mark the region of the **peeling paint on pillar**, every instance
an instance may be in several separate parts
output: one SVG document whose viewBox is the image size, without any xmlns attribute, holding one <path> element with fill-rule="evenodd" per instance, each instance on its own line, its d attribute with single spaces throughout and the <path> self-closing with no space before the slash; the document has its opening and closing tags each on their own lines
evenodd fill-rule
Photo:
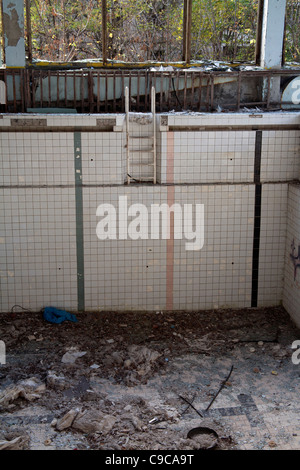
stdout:
<svg viewBox="0 0 300 470">
<path fill-rule="evenodd" d="M 3 22 L 4 40 L 6 64 L 7 67 L 25 67 L 25 50 L 24 27 L 24 1 L 22 0 L 13 1 L 9 0 L 2 0 L 3 6 Z"/>
</svg>

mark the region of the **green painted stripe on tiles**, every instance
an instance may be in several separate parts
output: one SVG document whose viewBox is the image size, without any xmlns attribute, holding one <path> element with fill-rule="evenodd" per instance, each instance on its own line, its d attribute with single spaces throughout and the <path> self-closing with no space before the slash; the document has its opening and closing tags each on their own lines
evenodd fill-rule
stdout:
<svg viewBox="0 0 300 470">
<path fill-rule="evenodd" d="M 77 297 L 78 311 L 84 311 L 85 307 L 84 271 L 84 245 L 83 222 L 83 203 L 82 180 L 82 157 L 81 132 L 74 132 L 74 157 L 75 179 L 75 193 L 76 215 L 76 244 L 77 266 Z"/>
</svg>

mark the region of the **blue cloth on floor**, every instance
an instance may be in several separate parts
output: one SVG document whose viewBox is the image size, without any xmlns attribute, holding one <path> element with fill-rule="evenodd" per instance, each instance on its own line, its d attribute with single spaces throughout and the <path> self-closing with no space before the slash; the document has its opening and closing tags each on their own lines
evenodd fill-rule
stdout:
<svg viewBox="0 0 300 470">
<path fill-rule="evenodd" d="M 77 320 L 76 316 L 68 312 L 54 308 L 55 307 L 46 307 L 44 310 L 43 315 L 44 319 L 49 322 L 58 324 L 64 322 L 62 321 L 68 320 L 73 322 L 77 322 Z"/>
</svg>

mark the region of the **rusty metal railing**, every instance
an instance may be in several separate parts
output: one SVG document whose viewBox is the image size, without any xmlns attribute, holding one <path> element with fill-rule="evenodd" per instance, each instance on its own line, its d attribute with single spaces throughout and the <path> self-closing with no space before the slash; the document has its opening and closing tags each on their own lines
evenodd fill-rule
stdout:
<svg viewBox="0 0 300 470">
<path fill-rule="evenodd" d="M 79 113 L 125 113 L 125 87 L 129 88 L 130 110 L 138 112 L 150 112 L 152 86 L 156 91 L 156 112 L 179 111 L 213 112 L 220 109 L 224 110 L 237 111 L 244 107 L 253 108 L 257 107 L 267 110 L 280 108 L 281 102 L 272 99 L 272 82 L 279 78 L 282 89 L 292 79 L 300 75 L 300 69 L 284 69 L 277 71 L 254 70 L 221 71 L 200 71 L 191 69 L 187 70 L 178 69 L 173 71 L 153 71 L 148 69 L 134 70 L 117 69 L 113 70 L 94 70 L 90 69 L 82 70 L 68 70 L 0 69 L 0 84 L 5 91 L 2 98 L 1 111 L 6 113 L 29 112 L 33 110 L 58 112 L 64 110 L 68 110 Z"/>
</svg>

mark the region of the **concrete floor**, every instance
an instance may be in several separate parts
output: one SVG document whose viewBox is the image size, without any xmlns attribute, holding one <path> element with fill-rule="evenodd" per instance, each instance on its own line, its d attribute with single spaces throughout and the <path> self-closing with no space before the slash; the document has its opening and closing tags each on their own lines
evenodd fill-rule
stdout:
<svg viewBox="0 0 300 470">
<path fill-rule="evenodd" d="M 0 421 L 3 440 L 7 442 L 19 435 L 24 437 L 21 446 L 34 450 L 44 449 L 173 450 L 198 450 L 204 443 L 187 437 L 188 432 L 195 427 L 205 426 L 214 430 L 218 436 L 214 449 L 269 450 L 300 450 L 300 407 L 299 402 L 300 366 L 292 362 L 292 342 L 300 338 L 300 332 L 290 321 L 285 311 L 278 307 L 266 309 L 248 309 L 236 311 L 185 313 L 180 312 L 144 314 L 123 314 L 86 314 L 79 316 L 76 324 L 66 322 L 60 325 L 46 324 L 40 314 L 19 313 L 3 315 L 0 319 L 0 332 L 7 344 L 7 365 L 0 365 Z M 73 423 L 60 431 L 57 424 L 71 409 L 82 414 L 89 412 L 99 416 L 96 428 L 75 426 L 79 414 Z M 35 388 L 7 399 L 8 393 L 32 376 L 36 381 Z M 73 363 L 61 362 L 66 351 L 85 352 Z"/>
</svg>

